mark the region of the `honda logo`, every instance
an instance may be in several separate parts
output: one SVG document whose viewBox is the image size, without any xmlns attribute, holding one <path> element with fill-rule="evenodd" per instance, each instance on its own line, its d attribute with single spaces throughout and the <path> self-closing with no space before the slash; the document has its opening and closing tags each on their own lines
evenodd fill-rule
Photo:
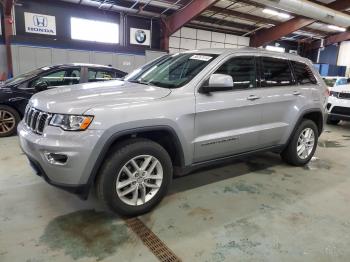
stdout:
<svg viewBox="0 0 350 262">
<path fill-rule="evenodd" d="M 46 17 L 42 16 L 34 15 L 33 18 L 34 25 L 38 27 L 47 27 L 48 25 L 48 19 Z"/>
<path fill-rule="evenodd" d="M 53 16 L 42 14 L 24 12 L 25 26 L 25 30 L 27 33 L 38 34 L 52 35 L 56 35 L 56 20 L 55 16 Z"/>
</svg>

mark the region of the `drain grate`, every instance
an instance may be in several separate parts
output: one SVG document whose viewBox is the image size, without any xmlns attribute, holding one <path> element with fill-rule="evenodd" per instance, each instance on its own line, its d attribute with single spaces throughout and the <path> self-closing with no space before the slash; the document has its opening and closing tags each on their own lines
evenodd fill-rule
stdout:
<svg viewBox="0 0 350 262">
<path fill-rule="evenodd" d="M 181 262 L 181 259 L 176 256 L 154 233 L 140 220 L 137 218 L 134 218 L 126 220 L 126 222 L 129 228 L 135 233 L 158 259 L 163 262 Z"/>
</svg>

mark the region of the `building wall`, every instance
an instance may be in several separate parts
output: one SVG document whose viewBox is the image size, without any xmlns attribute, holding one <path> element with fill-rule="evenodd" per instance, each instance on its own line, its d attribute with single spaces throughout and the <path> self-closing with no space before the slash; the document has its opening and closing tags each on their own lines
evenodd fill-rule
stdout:
<svg viewBox="0 0 350 262">
<path fill-rule="evenodd" d="M 158 53 L 160 46 L 160 22 L 156 19 L 147 18 L 128 15 L 122 22 L 121 15 L 117 12 L 107 11 L 85 6 L 67 3 L 60 1 L 34 0 L 20 1 L 15 8 L 16 33 L 11 40 L 11 45 L 13 56 L 13 70 L 15 75 L 43 66 L 61 63 L 83 62 L 107 65 L 111 65 L 127 72 L 129 72 L 148 61 L 149 57 L 145 54 L 147 50 L 155 50 L 154 54 L 159 55 L 163 52 Z M 70 17 L 76 17 L 109 22 L 118 23 L 120 35 L 119 44 L 111 44 L 74 40 L 71 39 L 70 23 Z M 56 36 L 29 33 L 25 29 L 24 13 L 27 12 L 55 16 L 56 24 Z M 149 30 L 155 33 L 151 37 L 151 46 L 134 45 L 130 44 L 130 39 L 129 32 L 131 27 Z M 0 72 L 1 74 L 2 55 L 0 47 Z"/>
<path fill-rule="evenodd" d="M 146 63 L 146 56 L 142 55 L 138 55 L 119 53 L 79 50 L 67 49 L 53 48 L 17 45 L 12 45 L 11 49 L 12 49 L 14 76 L 40 67 L 56 64 L 73 63 L 91 63 L 105 65 L 110 65 L 124 71 L 129 72 Z"/>
<path fill-rule="evenodd" d="M 337 61 L 338 57 L 339 47 L 335 45 L 330 45 L 321 50 L 320 53 L 319 59 L 318 63 L 322 63 L 334 65 L 337 65 Z"/>
<path fill-rule="evenodd" d="M 3 13 L 1 5 L 0 6 L 0 81 L 2 81 L 7 75 L 7 66 L 6 49 L 4 43 L 3 32 L 4 24 L 3 17 Z"/>
<path fill-rule="evenodd" d="M 89 48 L 94 50 L 113 51 L 118 50 L 124 52 L 143 52 L 147 49 L 151 48 L 156 49 L 160 49 L 160 23 L 158 19 L 154 19 L 127 15 L 125 21 L 125 25 L 121 24 L 120 13 L 112 11 L 101 10 L 97 8 L 82 5 L 72 4 L 61 1 L 33 0 L 27 0 L 20 3 L 15 7 L 16 25 L 16 36 L 21 42 L 24 39 L 33 43 L 37 43 L 36 39 L 40 39 L 41 43 L 64 44 L 72 48 L 83 49 Z M 119 24 L 119 44 L 105 44 L 83 41 L 71 40 L 70 21 L 71 17 L 96 20 L 107 22 L 111 22 Z M 56 21 L 56 35 L 41 35 L 26 32 L 25 28 L 24 13 L 27 12 L 54 16 Z M 134 45 L 130 45 L 129 36 L 130 27 L 151 30 L 155 32 L 151 37 L 151 46 Z M 123 30 L 126 31 L 125 41 L 123 41 Z"/>
<path fill-rule="evenodd" d="M 184 27 L 178 31 L 171 36 L 169 40 L 169 49 L 170 53 L 174 53 L 193 49 L 214 48 L 239 48 L 249 46 L 249 41 L 250 41 L 248 37 L 244 37 L 228 34 L 214 32 L 203 30 Z"/>
<path fill-rule="evenodd" d="M 339 49 L 339 54 L 337 64 L 341 66 L 346 66 L 350 67 L 350 41 L 344 41 L 346 42 L 342 42 Z"/>
<path fill-rule="evenodd" d="M 40 47 L 20 45 L 12 45 L 13 64 L 14 76 L 41 67 L 55 64 L 76 63 L 91 63 L 105 65 L 110 65 L 124 71 L 129 72 L 156 58 L 165 54 L 165 52 L 153 51 L 146 51 L 146 55 L 138 55 L 118 53 L 91 51 L 67 49 Z M 0 50 L 0 57 L 1 55 L 1 48 Z M 1 62 L 0 64 L 0 71 L 1 69 Z"/>
<path fill-rule="evenodd" d="M 5 45 L 4 45 L 0 43 L 0 81 L 4 80 L 1 78 L 7 78 L 7 65 L 6 50 Z"/>
<path fill-rule="evenodd" d="M 346 76 L 350 77 L 350 41 L 344 41 L 346 42 L 342 42 L 340 46 L 338 58 L 337 64 L 340 66 L 347 66 L 347 69 Z"/>
</svg>

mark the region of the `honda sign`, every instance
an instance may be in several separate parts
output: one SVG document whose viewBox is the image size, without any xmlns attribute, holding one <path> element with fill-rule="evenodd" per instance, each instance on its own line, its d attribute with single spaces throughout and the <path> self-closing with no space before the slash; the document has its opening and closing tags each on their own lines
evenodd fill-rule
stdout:
<svg viewBox="0 0 350 262">
<path fill-rule="evenodd" d="M 55 16 L 51 16 L 47 15 L 32 13 L 25 12 L 24 14 L 25 18 L 25 31 L 28 33 L 40 34 L 51 35 L 56 35 L 56 25 Z"/>
</svg>

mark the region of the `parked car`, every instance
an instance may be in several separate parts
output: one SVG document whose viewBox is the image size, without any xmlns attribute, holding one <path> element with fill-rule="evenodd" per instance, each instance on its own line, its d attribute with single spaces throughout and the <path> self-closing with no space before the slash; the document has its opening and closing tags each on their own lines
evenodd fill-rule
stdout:
<svg viewBox="0 0 350 262">
<path fill-rule="evenodd" d="M 38 92 L 58 86 L 69 85 L 73 85 L 81 83 L 93 82 L 111 80 L 124 77 L 127 73 L 111 67 L 99 65 L 87 64 L 79 64 L 70 64 L 49 66 L 40 68 L 24 74 L 19 75 L 13 78 L 8 80 L 0 86 L 0 137 L 4 137 L 9 136 L 15 133 L 17 124 L 24 115 L 25 108 L 31 96 Z"/>
<path fill-rule="evenodd" d="M 343 85 L 347 83 L 348 79 L 349 78 L 343 77 L 325 77 L 323 78 L 325 82 L 327 85 L 327 86 L 331 87 L 335 87 Z"/>
<path fill-rule="evenodd" d="M 327 111 L 328 115 L 327 122 L 329 124 L 336 125 L 342 120 L 346 121 L 350 121 L 350 79 L 346 79 L 348 80 L 343 82 L 344 84 L 336 86 L 332 88 L 328 88 L 330 89 L 330 95 L 328 99 L 327 107 Z"/>
<path fill-rule="evenodd" d="M 49 183 L 87 198 L 90 188 L 95 186 L 98 197 L 111 209 L 123 215 L 133 216 L 148 212 L 165 196 L 174 175 L 181 175 L 206 165 L 263 151 L 272 151 L 281 153 L 283 159 L 290 164 L 300 166 L 307 164 L 315 152 L 319 136 L 322 132 L 327 88 L 309 60 L 293 55 L 248 48 L 244 49 L 210 49 L 174 54 L 145 69 L 137 70 L 123 80 L 86 86 L 67 87 L 43 92 L 32 97 L 27 107 L 24 120 L 18 126 L 20 144 L 34 170 Z"/>
</svg>

